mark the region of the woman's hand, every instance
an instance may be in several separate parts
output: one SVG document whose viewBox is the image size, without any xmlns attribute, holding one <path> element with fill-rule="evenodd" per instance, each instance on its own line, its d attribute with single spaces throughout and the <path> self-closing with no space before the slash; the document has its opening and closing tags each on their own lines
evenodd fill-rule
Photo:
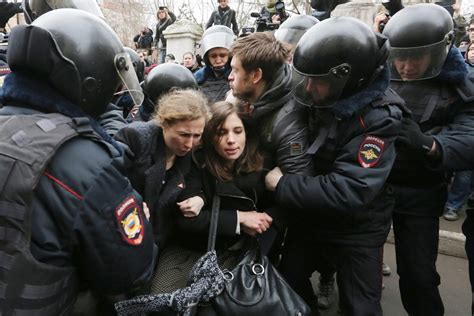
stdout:
<svg viewBox="0 0 474 316">
<path fill-rule="evenodd" d="M 201 210 L 204 205 L 204 201 L 201 197 L 197 196 L 195 196 L 182 201 L 177 203 L 178 207 L 179 206 L 180 210 L 184 217 L 193 217 L 198 216 Z"/>
<path fill-rule="evenodd" d="M 239 219 L 239 224 L 241 225 L 241 229 L 246 233 L 252 236 L 263 233 L 270 227 L 272 222 L 272 218 L 266 213 L 262 213 L 254 211 L 248 211 L 246 212 L 238 211 Z"/>
</svg>

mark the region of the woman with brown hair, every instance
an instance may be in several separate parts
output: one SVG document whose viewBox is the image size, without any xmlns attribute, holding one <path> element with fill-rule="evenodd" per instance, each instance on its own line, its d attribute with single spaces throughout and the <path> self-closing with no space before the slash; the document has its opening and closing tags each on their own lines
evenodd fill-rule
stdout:
<svg viewBox="0 0 474 316">
<path fill-rule="evenodd" d="M 239 106 L 223 101 L 214 104 L 211 108 L 212 117 L 204 130 L 202 149 L 194 153 L 195 164 L 187 179 L 187 187 L 181 195 L 182 202 L 178 203 L 182 215 L 178 217 L 178 225 L 184 232 L 197 234 L 196 238 L 186 240 L 187 246 L 205 249 L 211 216 L 211 206 L 214 194 L 220 195 L 221 201 L 217 233 L 216 249 L 226 250 L 237 242 L 245 235 L 257 236 L 261 239 L 261 234 L 265 233 L 271 227 L 273 219 L 266 212 L 270 204 L 266 194 L 264 183 L 264 176 L 266 172 L 263 166 L 263 158 L 257 147 L 258 141 L 251 131 L 246 115 L 240 110 Z M 272 238 L 263 247 L 263 252 L 268 252 Z"/>
</svg>

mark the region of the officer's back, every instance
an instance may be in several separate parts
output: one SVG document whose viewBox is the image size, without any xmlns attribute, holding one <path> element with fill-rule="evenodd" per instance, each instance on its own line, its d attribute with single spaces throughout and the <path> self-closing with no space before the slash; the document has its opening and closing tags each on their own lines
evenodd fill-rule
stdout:
<svg viewBox="0 0 474 316">
<path fill-rule="evenodd" d="M 45 14 L 29 25 L 22 25 L 12 29 L 8 54 L 8 61 L 12 71 L 6 78 L 0 93 L 0 99 L 4 106 L 0 111 L 0 163 L 2 176 L 0 182 L 0 258 L 0 283 L 3 287 L 0 296 L 0 315 L 58 315 L 69 314 L 80 290 L 89 289 L 106 296 L 132 292 L 141 287 L 151 278 L 156 254 L 152 232 L 142 210 L 142 199 L 133 189 L 124 175 L 122 151 L 99 126 L 94 118 L 103 113 L 123 78 L 137 78 L 126 73 L 133 68 L 117 36 L 102 20 L 89 13 L 70 9 L 60 9 Z M 127 81 L 127 86 L 137 84 Z"/>
</svg>

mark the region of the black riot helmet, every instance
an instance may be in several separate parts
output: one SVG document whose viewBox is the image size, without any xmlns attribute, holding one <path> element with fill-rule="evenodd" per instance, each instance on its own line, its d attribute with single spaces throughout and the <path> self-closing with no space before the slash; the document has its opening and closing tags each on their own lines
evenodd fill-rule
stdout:
<svg viewBox="0 0 474 316">
<path fill-rule="evenodd" d="M 143 89 L 148 98 L 155 104 L 157 101 L 163 94 L 168 92 L 172 89 L 183 89 L 190 88 L 197 89 L 198 85 L 192 73 L 185 67 L 181 65 L 173 63 L 165 63 L 158 65 L 152 69 L 146 78 L 143 85 Z"/>
<path fill-rule="evenodd" d="M 143 98 L 140 88 L 129 57 L 123 50 L 123 46 L 114 31 L 101 19 L 85 11 L 73 9 L 59 9 L 48 12 L 37 19 L 30 25 L 20 25 L 13 28 L 10 35 L 11 40 L 7 54 L 8 63 L 12 71 L 21 71 L 46 81 L 56 90 L 73 103 L 81 108 L 89 115 L 96 116 L 104 112 L 117 88 L 122 85 L 123 89 L 129 91 L 136 104 L 140 104 Z"/>
<path fill-rule="evenodd" d="M 297 15 L 291 17 L 281 24 L 279 28 L 275 32 L 275 38 L 280 41 L 291 45 L 295 47 L 299 40 L 307 30 L 319 22 L 318 18 L 308 15 Z"/>
<path fill-rule="evenodd" d="M 435 4 L 417 4 L 405 8 L 397 12 L 388 22 L 384 27 L 383 34 L 388 37 L 392 48 L 389 58 L 391 70 L 392 79 L 408 81 L 429 79 L 437 76 L 440 72 L 454 40 L 453 21 L 447 10 Z"/>
<path fill-rule="evenodd" d="M 22 5 L 25 18 L 26 22 L 29 23 L 33 22 L 34 20 L 45 13 L 56 9 L 65 8 L 69 8 L 82 10 L 94 14 L 100 18 L 104 19 L 102 12 L 98 5 L 96 0 L 22 0 Z"/>
<path fill-rule="evenodd" d="M 209 51 L 214 48 L 224 48 L 229 50 L 234 40 L 234 34 L 232 30 L 228 27 L 223 25 L 214 25 L 207 29 L 203 34 L 201 41 L 201 46 L 203 53 L 205 64 L 210 67 L 211 67 L 208 56 Z"/>
<path fill-rule="evenodd" d="M 338 100 L 354 94 L 363 89 L 377 77 L 383 69 L 388 55 L 388 40 L 380 35 L 376 35 L 364 22 L 351 17 L 333 17 L 320 22 L 309 29 L 301 38 L 297 45 L 293 58 L 293 68 L 303 79 L 295 86 L 295 95 L 299 101 L 305 105 L 322 108 L 331 107 Z"/>
</svg>

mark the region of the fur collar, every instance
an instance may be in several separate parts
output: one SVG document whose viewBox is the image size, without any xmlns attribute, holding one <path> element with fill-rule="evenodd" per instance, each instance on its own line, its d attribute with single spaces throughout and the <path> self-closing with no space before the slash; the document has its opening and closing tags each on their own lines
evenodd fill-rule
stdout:
<svg viewBox="0 0 474 316">
<path fill-rule="evenodd" d="M 387 63 L 384 69 L 378 77 L 367 87 L 361 91 L 344 99 L 339 100 L 331 109 L 335 117 L 341 119 L 346 119 L 350 117 L 355 113 L 362 109 L 381 96 L 388 89 L 390 81 L 390 72 Z"/>
<path fill-rule="evenodd" d="M 89 118 L 90 124 L 93 129 L 102 139 L 111 144 L 118 150 L 122 152 L 121 148 L 106 132 L 99 124 L 97 120 L 87 115 L 79 106 L 72 103 L 43 80 L 41 78 L 32 76 L 28 74 L 20 72 L 15 72 L 6 76 L 2 89 L 0 89 L 0 103 L 3 105 L 9 105 L 25 107 L 45 113 L 58 113 L 71 118 L 76 117 L 85 117 Z"/>
<path fill-rule="evenodd" d="M 452 84 L 456 85 L 464 81 L 464 79 L 467 75 L 469 71 L 468 70 L 465 60 L 458 49 L 454 47 L 451 47 L 445 62 L 442 69 L 440 73 L 436 79 Z"/>
</svg>

